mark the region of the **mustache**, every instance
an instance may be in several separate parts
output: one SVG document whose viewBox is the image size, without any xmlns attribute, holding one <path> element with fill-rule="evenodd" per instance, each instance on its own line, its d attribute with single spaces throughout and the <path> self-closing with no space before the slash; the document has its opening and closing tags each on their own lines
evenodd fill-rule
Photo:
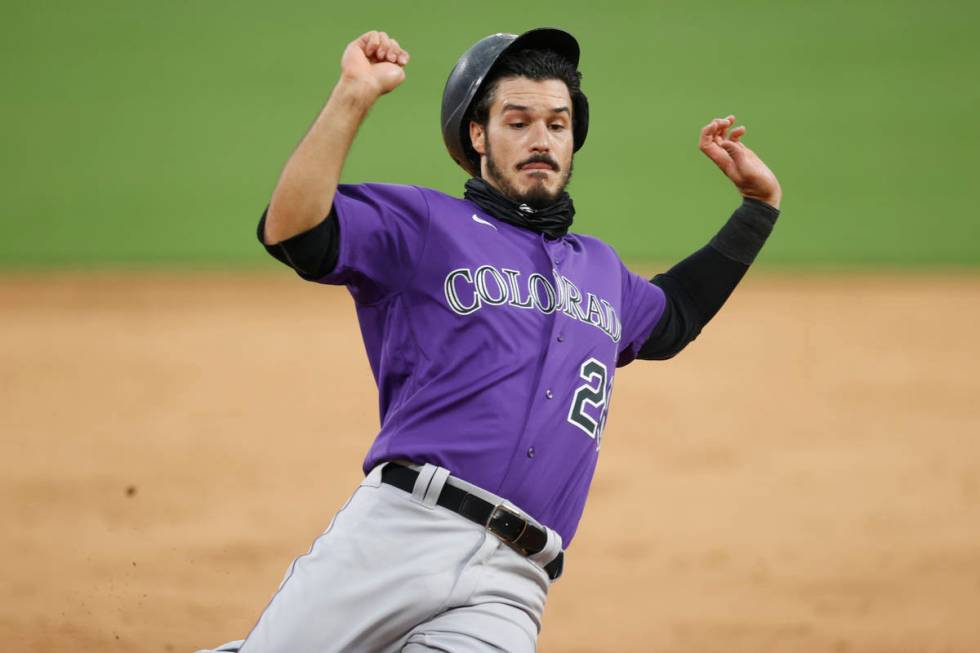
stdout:
<svg viewBox="0 0 980 653">
<path fill-rule="evenodd" d="M 550 166 L 553 171 L 560 172 L 560 167 L 558 163 L 548 155 L 542 155 L 544 154 L 534 156 L 518 164 L 516 169 L 521 170 L 527 165 L 534 163 L 544 163 Z"/>
</svg>

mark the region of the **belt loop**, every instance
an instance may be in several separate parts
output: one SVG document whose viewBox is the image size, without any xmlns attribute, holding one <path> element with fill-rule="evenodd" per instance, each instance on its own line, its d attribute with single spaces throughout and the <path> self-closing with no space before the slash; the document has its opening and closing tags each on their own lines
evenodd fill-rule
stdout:
<svg viewBox="0 0 980 653">
<path fill-rule="evenodd" d="M 423 499 L 423 504 L 430 508 L 437 505 L 437 501 L 450 474 L 448 469 L 436 466 L 431 481 Z"/>
<path fill-rule="evenodd" d="M 433 465 L 427 463 L 422 466 L 415 482 L 412 494 L 414 500 L 420 503 L 424 502 L 425 495 L 435 470 Z"/>
<path fill-rule="evenodd" d="M 540 551 L 529 556 L 529 559 L 543 567 L 554 560 L 554 559 L 562 550 L 562 540 L 561 535 L 552 529 L 542 524 L 541 527 L 547 532 L 547 540 L 544 548 Z"/>
<path fill-rule="evenodd" d="M 413 489 L 412 495 L 415 500 L 430 509 L 434 507 L 445 482 L 449 475 L 449 470 L 432 464 L 426 463 L 421 468 Z"/>
</svg>

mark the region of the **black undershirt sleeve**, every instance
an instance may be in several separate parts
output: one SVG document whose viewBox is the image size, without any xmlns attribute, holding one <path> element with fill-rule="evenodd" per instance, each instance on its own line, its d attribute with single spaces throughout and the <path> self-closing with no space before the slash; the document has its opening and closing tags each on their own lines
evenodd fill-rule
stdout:
<svg viewBox="0 0 980 653">
<path fill-rule="evenodd" d="M 702 329 L 721 307 L 738 284 L 761 249 L 779 215 L 779 210 L 764 202 L 750 198 L 744 198 L 742 203 L 708 244 L 675 265 L 665 273 L 657 275 L 650 281 L 663 289 L 666 301 L 663 314 L 637 355 L 640 359 L 661 360 L 673 357 L 698 336 Z"/>
<path fill-rule="evenodd" d="M 340 229 L 336 213 L 332 206 L 327 217 L 314 227 L 273 245 L 266 244 L 264 238 L 265 222 L 268 210 L 268 206 L 263 213 L 257 228 L 257 237 L 270 255 L 295 270 L 300 277 L 312 281 L 322 278 L 334 270 L 339 255 Z"/>
</svg>

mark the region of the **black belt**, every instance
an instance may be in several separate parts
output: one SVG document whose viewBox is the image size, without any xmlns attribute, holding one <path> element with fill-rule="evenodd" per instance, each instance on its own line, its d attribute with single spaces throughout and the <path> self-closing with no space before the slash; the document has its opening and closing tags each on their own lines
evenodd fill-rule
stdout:
<svg viewBox="0 0 980 653">
<path fill-rule="evenodd" d="M 435 504 L 453 511 L 485 527 L 507 544 L 525 556 L 530 556 L 541 551 L 547 543 L 547 532 L 531 523 L 504 505 L 495 505 L 463 490 L 445 483 Z M 388 463 L 382 470 L 382 481 L 412 494 L 419 472 L 395 463 Z M 559 554 L 543 568 L 553 581 L 562 574 L 563 552 Z"/>
</svg>

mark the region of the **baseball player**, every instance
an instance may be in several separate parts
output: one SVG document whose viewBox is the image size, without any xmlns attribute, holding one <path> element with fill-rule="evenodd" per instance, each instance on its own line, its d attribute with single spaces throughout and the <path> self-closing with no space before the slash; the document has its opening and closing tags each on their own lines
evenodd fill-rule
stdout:
<svg viewBox="0 0 980 653">
<path fill-rule="evenodd" d="M 781 191 L 773 172 L 741 141 L 745 127 L 732 128 L 735 116 L 713 119 L 700 132 L 700 148 L 736 186 L 743 200 L 709 243 L 652 281 L 630 272 L 610 246 L 595 238 L 569 231 L 575 211 L 567 191 L 575 151 L 584 146 L 589 124 L 588 101 L 580 86 L 578 42 L 567 32 L 542 27 L 519 35 L 494 33 L 464 52 L 447 80 L 442 101 L 442 132 L 450 155 L 470 176 L 462 199 L 423 187 L 382 183 L 338 184 L 342 167 L 357 130 L 373 103 L 403 83 L 410 54 L 385 32 L 369 31 L 345 47 L 339 80 L 317 119 L 286 165 L 257 229 L 268 252 L 309 281 L 346 286 L 354 300 L 368 358 L 378 386 L 381 428 L 364 461 L 365 479 L 306 554 L 296 559 L 247 638 L 216 649 L 241 653 L 355 651 L 534 651 L 548 588 L 558 577 L 584 507 L 601 446 L 616 368 L 638 359 L 669 359 L 693 339 L 724 303 L 758 253 L 778 217 Z"/>
</svg>

